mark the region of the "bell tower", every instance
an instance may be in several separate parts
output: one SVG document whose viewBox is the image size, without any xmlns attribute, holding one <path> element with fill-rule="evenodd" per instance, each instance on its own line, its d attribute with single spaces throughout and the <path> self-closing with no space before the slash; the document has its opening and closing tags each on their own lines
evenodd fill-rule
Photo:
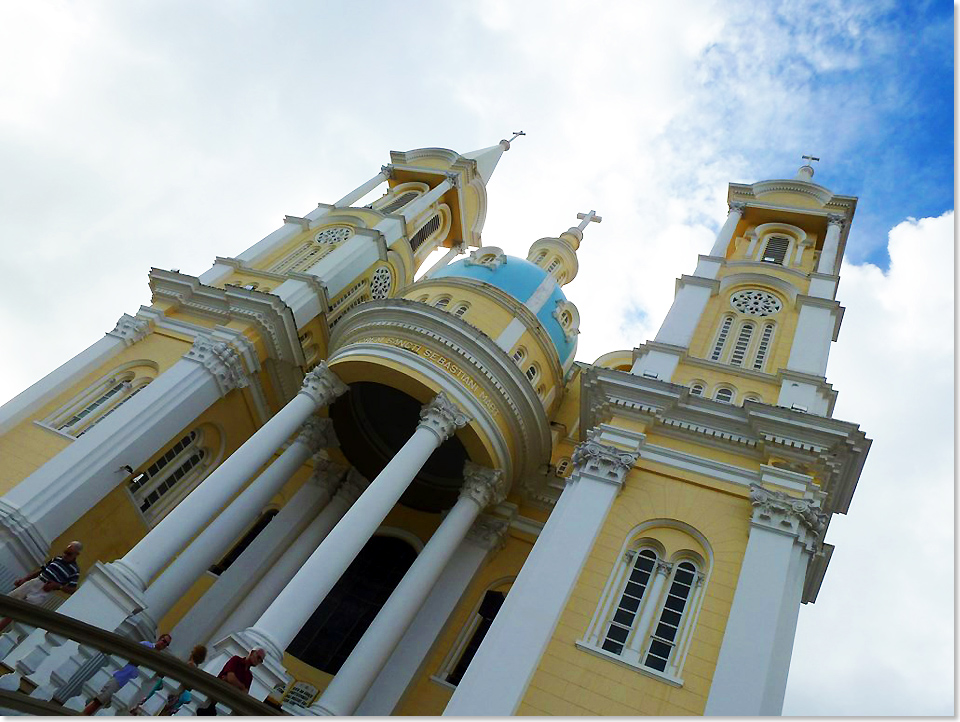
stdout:
<svg viewBox="0 0 960 722">
<path fill-rule="evenodd" d="M 709 254 L 700 256 L 695 272 L 677 280 L 675 299 L 654 340 L 635 349 L 632 373 L 686 385 L 692 394 L 736 404 L 754 400 L 830 417 L 837 394 L 824 378 L 831 342 L 836 340 L 844 310 L 836 300 L 839 267 L 849 227 L 856 208 L 856 198 L 838 195 L 812 181 L 814 170 L 808 163 L 791 179 L 761 181 L 751 185 L 730 183 L 728 190 L 729 213 Z"/>
</svg>

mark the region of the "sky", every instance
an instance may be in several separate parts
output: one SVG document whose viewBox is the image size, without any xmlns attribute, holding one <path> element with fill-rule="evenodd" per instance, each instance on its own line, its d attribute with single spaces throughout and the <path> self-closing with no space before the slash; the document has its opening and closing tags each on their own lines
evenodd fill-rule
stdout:
<svg viewBox="0 0 960 722">
<path fill-rule="evenodd" d="M 116 1 L 0 3 L 0 331 L 7 340 L 0 377 L 0 403 L 10 398 L 111 330 L 120 316 L 150 303 L 146 272 L 153 267 L 200 275 L 218 256 L 235 256 L 278 227 L 284 214 L 302 216 L 319 202 L 331 203 L 376 173 L 391 151 L 440 146 L 467 153 L 524 130 L 490 180 L 484 242 L 523 257 L 532 241 L 576 225 L 576 213 L 595 209 L 603 219 L 585 232 L 578 277 L 564 289 L 581 315 L 579 361 L 652 340 L 672 300 L 676 277 L 692 272 L 725 218 L 727 183 L 793 177 L 804 154 L 817 156 L 815 182 L 860 199 L 846 249 L 838 296 L 846 311 L 826 376 L 839 393 L 834 417 L 859 423 L 874 443 L 848 515 L 834 517 L 826 539 L 837 547 L 816 604 L 802 607 L 783 713 L 797 715 L 954 714 L 954 414 L 954 179 L 953 6 L 945 2 L 807 0 L 661 3 L 478 0 L 474 2 Z"/>
</svg>

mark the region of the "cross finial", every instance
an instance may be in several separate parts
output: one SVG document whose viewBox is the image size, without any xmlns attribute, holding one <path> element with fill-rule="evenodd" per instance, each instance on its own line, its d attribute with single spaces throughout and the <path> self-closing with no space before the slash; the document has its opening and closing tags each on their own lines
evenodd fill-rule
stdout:
<svg viewBox="0 0 960 722">
<path fill-rule="evenodd" d="M 602 217 L 596 215 L 596 211 L 592 210 L 588 213 L 578 213 L 576 217 L 582 221 L 578 227 L 581 232 L 585 229 L 590 222 L 596 222 L 598 223 L 602 221 Z"/>
<path fill-rule="evenodd" d="M 811 162 L 815 161 L 819 162 L 820 161 L 820 157 L 815 157 L 811 155 L 802 155 L 802 159 L 804 160 L 811 161 Z"/>
<path fill-rule="evenodd" d="M 526 134 L 526 133 L 522 131 L 515 131 L 513 135 L 514 136 L 510 138 L 509 142 L 515 141 L 514 140 L 518 137 L 527 135 Z"/>
</svg>

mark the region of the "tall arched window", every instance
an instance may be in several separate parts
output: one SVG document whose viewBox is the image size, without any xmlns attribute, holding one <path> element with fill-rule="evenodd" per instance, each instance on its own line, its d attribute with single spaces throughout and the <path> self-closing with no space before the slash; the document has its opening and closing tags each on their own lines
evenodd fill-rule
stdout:
<svg viewBox="0 0 960 722">
<path fill-rule="evenodd" d="M 712 352 L 709 359 L 713 361 L 718 361 L 722 354 L 726 340 L 734 319 L 732 315 L 725 315 L 722 320 L 720 326 Z"/>
<path fill-rule="evenodd" d="M 697 571 L 696 567 L 689 561 L 683 561 L 674 567 L 673 575 L 648 647 L 644 665 L 661 672 L 665 670 L 678 640 L 678 634 L 691 594 Z"/>
<path fill-rule="evenodd" d="M 396 537 L 376 535 L 369 540 L 287 648 L 288 652 L 302 661 L 328 674 L 336 674 L 395 588 L 416 558 L 417 552 L 409 543 Z"/>
<path fill-rule="evenodd" d="M 420 195 L 417 191 L 409 191 L 404 193 L 403 193 L 382 206 L 376 208 L 374 209 L 386 215 L 395 212 L 403 207 Z"/>
<path fill-rule="evenodd" d="M 771 322 L 764 324 L 760 339 L 755 356 L 753 366 L 754 370 L 763 370 L 764 363 L 766 359 L 775 328 L 775 324 Z"/>
<path fill-rule="evenodd" d="M 622 651 L 630 634 L 657 560 L 657 553 L 652 549 L 647 548 L 636 553 L 633 567 L 630 572 L 601 646 L 604 649 L 619 655 Z"/>
<path fill-rule="evenodd" d="M 77 439 L 90 430 L 138 393 L 152 381 L 158 370 L 156 363 L 144 361 L 126 363 L 100 379 L 77 395 L 40 423 Z"/>
<path fill-rule="evenodd" d="M 475 612 L 470 616 L 458 635 L 451 649 L 443 661 L 434 678 L 454 686 L 459 684 L 502 605 L 512 583 L 511 579 L 510 581 L 496 583 L 485 591 Z"/>
<path fill-rule="evenodd" d="M 730 359 L 730 364 L 738 366 L 742 365 L 744 359 L 751 340 L 755 325 L 751 322 L 746 322 L 741 325 Z"/>
<path fill-rule="evenodd" d="M 127 483 L 127 487 L 141 512 L 148 521 L 156 521 L 177 504 L 204 477 L 211 467 L 211 451 L 204 444 L 204 433 L 198 428 L 187 433 L 168 448 L 144 470 L 137 473 Z"/>
</svg>

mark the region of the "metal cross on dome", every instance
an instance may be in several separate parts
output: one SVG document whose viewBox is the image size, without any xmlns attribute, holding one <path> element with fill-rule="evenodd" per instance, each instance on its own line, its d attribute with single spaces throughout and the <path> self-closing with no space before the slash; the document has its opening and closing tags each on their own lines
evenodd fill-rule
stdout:
<svg viewBox="0 0 960 722">
<path fill-rule="evenodd" d="M 819 162 L 820 158 L 819 157 L 815 157 L 811 155 L 802 155 L 802 159 L 805 160 L 811 161 L 811 162 L 815 161 Z"/>
<path fill-rule="evenodd" d="M 581 232 L 584 231 L 587 226 L 590 222 L 596 222 L 598 223 L 602 221 L 602 217 L 596 215 L 596 211 L 592 210 L 588 213 L 578 213 L 577 218 L 582 220 L 578 227 Z"/>
</svg>

